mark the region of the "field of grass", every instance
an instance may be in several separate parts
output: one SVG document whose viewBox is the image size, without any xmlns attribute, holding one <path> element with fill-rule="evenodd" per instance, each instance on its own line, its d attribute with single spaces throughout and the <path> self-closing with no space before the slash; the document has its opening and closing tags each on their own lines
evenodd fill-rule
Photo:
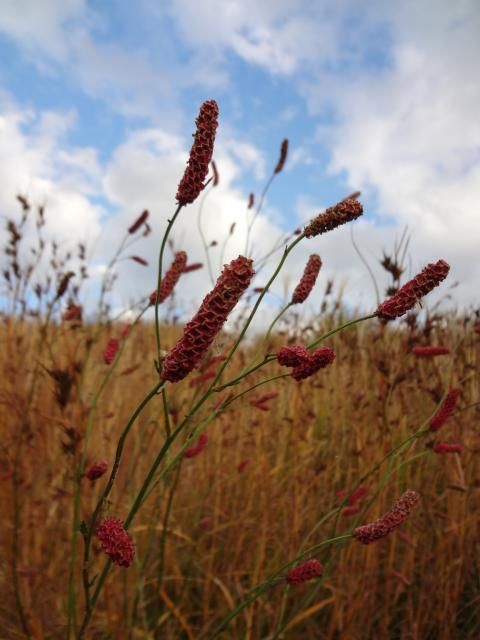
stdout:
<svg viewBox="0 0 480 640">
<path fill-rule="evenodd" d="M 376 320 L 350 327 L 325 341 L 337 352 L 335 364 L 300 383 L 285 375 L 237 398 L 204 427 L 209 441 L 196 457 L 178 455 L 190 434 L 231 389 L 237 395 L 259 382 L 286 372 L 275 361 L 250 375 L 247 381 L 211 396 L 188 429 L 183 430 L 155 474 L 157 481 L 130 528 L 137 550 L 131 568 L 112 567 L 94 611 L 87 638 L 210 638 L 220 619 L 241 602 L 249 592 L 305 550 L 379 517 L 408 488 L 421 495 L 421 503 L 400 530 L 367 547 L 352 538 L 320 548 L 304 557 L 317 557 L 324 567 L 322 577 L 298 586 L 287 586 L 283 571 L 254 602 L 240 611 L 219 638 L 372 638 L 433 639 L 476 638 L 480 635 L 478 546 L 480 493 L 479 361 L 480 340 L 471 323 L 455 317 L 441 317 L 416 327 L 382 325 Z M 103 364 L 102 352 L 109 338 L 120 334 L 122 326 L 84 326 L 68 323 L 41 330 L 33 321 L 5 321 L 1 324 L 1 403 L 2 447 L 0 492 L 2 508 L 0 638 L 20 637 L 65 638 L 76 477 L 88 429 L 88 450 L 84 468 L 93 460 L 107 460 L 110 470 L 118 438 L 139 400 L 159 379 L 154 367 L 154 326 L 145 323 L 134 326 L 123 341 L 123 350 L 112 366 Z M 190 383 L 191 377 L 153 398 L 137 419 L 127 439 L 116 482 L 101 512 L 125 520 L 146 474 L 165 441 L 164 401 L 168 403 L 169 428 L 174 431 L 211 381 Z M 455 413 L 437 434 L 428 431 L 428 421 L 447 389 L 458 386 L 462 391 Z M 106 482 L 107 474 L 95 481 L 81 478 L 80 520 L 88 521 Z M 216 371 L 234 338 L 223 334 L 203 361 L 203 371 Z M 74 569 L 77 626 L 83 617 L 82 543 L 80 535 Z M 362 484 L 368 487 L 357 514 L 345 515 L 339 490 L 350 492 Z M 411 352 L 413 344 L 440 344 L 450 348 L 450 354 L 434 358 L 418 358 Z M 256 350 L 253 346 L 237 352 L 221 380 L 232 380 Z M 300 337 L 307 342 L 345 320 L 329 311 L 322 326 L 309 329 Z M 90 578 L 101 573 L 106 557 L 94 539 L 90 568 Z M 462 443 L 463 453 L 439 455 L 428 445 L 435 441 Z M 164 348 L 172 346 L 181 328 L 162 328 Z M 266 346 L 269 353 L 289 340 L 277 332 Z M 256 407 L 250 403 L 269 391 L 279 394 Z M 110 377 L 102 393 L 95 395 L 106 376 Z"/>
</svg>

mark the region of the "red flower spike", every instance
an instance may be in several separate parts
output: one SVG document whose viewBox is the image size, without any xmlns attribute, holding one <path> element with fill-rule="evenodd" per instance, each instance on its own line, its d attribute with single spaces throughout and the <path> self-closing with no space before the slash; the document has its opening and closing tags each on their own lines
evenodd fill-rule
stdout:
<svg viewBox="0 0 480 640">
<path fill-rule="evenodd" d="M 333 363 L 335 356 L 333 349 L 326 347 L 321 347 L 308 355 L 308 359 L 301 364 L 293 368 L 291 376 L 297 381 L 299 381 L 309 377 L 322 368 L 324 368 Z"/>
<path fill-rule="evenodd" d="M 308 238 L 323 234 L 359 217 L 363 214 L 363 206 L 357 199 L 357 194 L 352 194 L 356 197 L 350 197 L 329 208 L 327 208 L 325 212 L 318 215 L 304 228 L 304 235 Z"/>
<path fill-rule="evenodd" d="M 149 215 L 149 211 L 148 210 L 144 210 L 131 226 L 129 227 L 128 232 L 130 234 L 134 234 L 146 221 Z"/>
<path fill-rule="evenodd" d="M 279 395 L 279 393 L 275 391 L 271 391 L 273 392 L 268 392 L 264 394 L 257 399 L 257 402 L 262 403 L 277 398 Z"/>
<path fill-rule="evenodd" d="M 188 386 L 193 387 L 199 385 L 215 377 L 215 372 L 211 371 L 209 371 L 202 374 L 191 379 Z"/>
<path fill-rule="evenodd" d="M 252 209 L 254 205 L 255 201 L 255 198 L 254 193 L 250 193 L 249 196 L 247 207 L 247 209 Z"/>
<path fill-rule="evenodd" d="M 353 505 L 355 504 L 363 497 L 367 494 L 369 489 L 367 485 L 361 485 L 351 493 L 347 501 L 349 505 Z"/>
<path fill-rule="evenodd" d="M 321 574 L 323 570 L 321 563 L 315 559 L 311 559 L 302 564 L 295 567 L 289 570 L 286 577 L 286 580 L 289 585 L 296 586 L 311 580 Z"/>
<path fill-rule="evenodd" d="M 363 544 L 369 544 L 389 535 L 395 529 L 403 523 L 417 505 L 419 501 L 419 496 L 415 491 L 408 490 L 397 500 L 391 510 L 386 513 L 380 518 L 372 523 L 358 527 L 353 531 L 353 537 Z"/>
<path fill-rule="evenodd" d="M 322 263 L 320 257 L 313 253 L 309 258 L 302 277 L 294 291 L 291 300 L 291 304 L 296 304 L 303 303 L 309 296 L 316 282 Z"/>
<path fill-rule="evenodd" d="M 104 475 L 108 468 L 108 462 L 101 460 L 95 462 L 90 465 L 85 474 L 86 477 L 92 482 Z"/>
<path fill-rule="evenodd" d="M 237 468 L 238 472 L 243 472 L 249 463 L 249 461 L 248 460 L 244 460 L 240 462 Z"/>
<path fill-rule="evenodd" d="M 70 321 L 81 322 L 82 320 L 83 309 L 82 306 L 76 305 L 70 302 L 67 306 L 67 308 L 62 317 L 63 321 L 70 322 Z"/>
<path fill-rule="evenodd" d="M 204 181 L 207 175 L 210 162 L 212 157 L 216 131 L 218 124 L 218 116 L 219 112 L 217 103 L 213 99 L 203 103 L 200 108 L 196 122 L 197 128 L 186 169 L 178 187 L 176 198 L 179 205 L 185 205 L 194 202 L 205 186 Z"/>
<path fill-rule="evenodd" d="M 103 357 L 105 364 L 110 365 L 114 361 L 116 356 L 119 349 L 120 343 L 117 338 L 111 338 L 108 342 L 106 347 L 103 353 Z"/>
<path fill-rule="evenodd" d="M 433 451 L 438 454 L 458 453 L 462 453 L 463 448 L 460 444 L 452 443 L 444 443 L 440 442 L 433 445 Z"/>
<path fill-rule="evenodd" d="M 190 322 L 186 325 L 182 336 L 164 360 L 161 379 L 171 382 L 178 382 L 199 365 L 201 360 L 242 295 L 249 285 L 254 274 L 252 266 L 252 261 L 242 256 L 240 256 L 229 264 L 225 266 L 213 289 L 204 299 L 198 311 Z"/>
<path fill-rule="evenodd" d="M 161 303 L 172 294 L 173 290 L 181 275 L 184 273 L 187 261 L 187 255 L 185 251 L 180 251 L 175 254 L 174 260 L 161 282 L 158 302 Z M 156 304 L 156 291 L 153 291 L 149 298 L 151 306 Z"/>
<path fill-rule="evenodd" d="M 448 392 L 444 400 L 436 413 L 430 421 L 430 430 L 435 432 L 439 430 L 451 416 L 454 412 L 457 401 L 461 392 L 461 388 L 451 388 Z"/>
<path fill-rule="evenodd" d="M 132 538 L 124 528 L 123 523 L 118 519 L 114 517 L 107 517 L 97 527 L 96 533 L 104 552 L 109 556 L 113 563 L 119 566 L 127 568 L 132 564 L 135 553 L 135 548 Z"/>
<path fill-rule="evenodd" d="M 412 349 L 412 353 L 418 357 L 433 357 L 441 355 L 446 355 L 450 353 L 449 347 L 433 346 L 416 346 Z"/>
<path fill-rule="evenodd" d="M 204 449 L 208 441 L 208 436 L 203 433 L 199 437 L 198 442 L 197 440 L 197 445 L 185 449 L 184 454 L 184 458 L 189 459 L 195 457 L 201 453 Z"/>
<path fill-rule="evenodd" d="M 282 347 L 277 353 L 277 358 L 278 362 L 281 366 L 292 367 L 296 367 L 307 361 L 310 355 L 306 348 L 302 346 L 290 346 Z"/>
<path fill-rule="evenodd" d="M 413 308 L 420 299 L 429 293 L 443 281 L 448 274 L 450 267 L 444 260 L 440 260 L 435 263 L 430 263 L 418 274 L 411 280 L 401 287 L 397 293 L 379 305 L 375 313 L 379 318 L 386 320 L 392 320 L 403 315 Z"/>
<path fill-rule="evenodd" d="M 350 505 L 345 507 L 342 511 L 342 516 L 346 516 L 344 517 L 355 515 L 359 513 L 361 509 L 360 505 L 357 505 L 353 504 L 355 505 Z"/>
</svg>

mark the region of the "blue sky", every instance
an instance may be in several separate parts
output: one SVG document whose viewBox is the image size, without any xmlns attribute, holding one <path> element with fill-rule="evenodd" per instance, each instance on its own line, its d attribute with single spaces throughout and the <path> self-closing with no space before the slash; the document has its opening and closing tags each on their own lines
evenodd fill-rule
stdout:
<svg viewBox="0 0 480 640">
<path fill-rule="evenodd" d="M 20 190 L 47 206 L 52 233 L 67 244 L 78 237 L 89 241 L 98 274 L 124 229 L 143 207 L 151 209 L 154 232 L 141 249 L 153 265 L 159 236 L 174 205 L 174 196 L 191 141 L 195 117 L 202 100 L 216 98 L 220 108 L 220 126 L 214 155 L 221 175 L 221 187 L 208 198 L 207 236 L 221 235 L 236 221 L 237 235 L 229 244 L 226 258 L 235 257 L 244 245 L 245 204 L 250 190 L 258 195 L 277 160 L 281 140 L 287 136 L 291 147 L 285 170 L 274 182 L 253 239 L 259 256 L 268 249 L 272 237 L 293 228 L 352 191 L 362 190 L 366 216 L 355 225 L 355 237 L 375 271 L 383 248 L 389 250 L 406 225 L 411 235 L 409 266 L 413 273 L 430 261 L 445 257 L 452 265 L 452 279 L 462 282 L 454 293 L 460 304 L 477 304 L 480 179 L 480 130 L 476 113 L 480 99 L 480 85 L 472 73 L 480 61 L 480 7 L 475 0 L 383 2 L 284 0 L 198 0 L 88 2 L 83 0 L 3 0 L 0 15 L 0 177 L 3 184 L 0 216 L 15 215 L 14 195 Z M 311 252 L 319 252 L 324 262 L 322 278 L 335 277 L 351 304 L 371 306 L 373 291 L 369 277 L 352 248 L 349 230 L 340 230 L 294 254 L 286 277 L 279 283 L 278 294 L 293 286 Z M 155 279 L 153 267 L 139 274 L 125 268 L 114 304 L 120 307 L 138 293 L 139 276 L 149 291 Z M 177 229 L 176 244 L 183 242 L 193 260 L 203 260 L 201 244 L 191 231 L 198 205 L 191 205 Z M 193 289 L 202 293 L 209 283 L 201 273 L 192 276 Z M 386 279 L 378 274 L 380 287 Z"/>
</svg>

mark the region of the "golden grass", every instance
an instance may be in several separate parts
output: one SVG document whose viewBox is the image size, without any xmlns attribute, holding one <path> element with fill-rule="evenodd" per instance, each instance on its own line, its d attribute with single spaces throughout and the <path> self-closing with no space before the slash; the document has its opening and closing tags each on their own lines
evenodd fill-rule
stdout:
<svg viewBox="0 0 480 640">
<path fill-rule="evenodd" d="M 243 598 L 244 594 L 302 550 L 332 536 L 336 511 L 319 526 L 319 521 L 341 503 L 335 492 L 352 488 L 397 444 L 419 429 L 449 386 L 462 386 L 459 410 L 434 438 L 464 444 L 464 453 L 440 457 L 426 447 L 433 433 L 413 442 L 366 479 L 372 503 L 361 519 L 367 523 L 385 511 L 406 488 L 421 494 L 421 505 L 402 528 L 407 540 L 397 533 L 365 548 L 355 541 L 325 549 L 316 556 L 326 568 L 322 580 L 289 589 L 281 580 L 251 606 L 244 609 L 220 638 L 377 639 L 447 640 L 480 638 L 478 537 L 480 496 L 479 381 L 480 338 L 452 317 L 441 321 L 428 338 L 431 343 L 449 345 L 452 355 L 426 360 L 417 359 L 410 353 L 412 334 L 374 323 L 352 327 L 326 342 L 338 353 L 334 365 L 299 384 L 288 377 L 269 383 L 236 401 L 207 427 L 208 445 L 198 457 L 183 460 L 156 486 L 130 528 L 137 548 L 135 565 L 127 569 L 113 567 L 95 610 L 87 638 L 208 638 L 216 621 Z M 0 500 L 2 506 L 0 592 L 0 638 L 23 638 L 12 565 L 18 576 L 18 591 L 31 637 L 47 639 L 65 638 L 75 468 L 79 461 L 93 396 L 108 369 L 100 354 L 109 337 L 119 334 L 120 327 L 53 327 L 42 337 L 35 324 L 7 321 L 1 325 L 1 435 Z M 99 402 L 88 445 L 88 458 L 112 461 L 118 436 L 138 402 L 155 383 L 153 326 L 141 324 L 132 331 L 116 369 Z M 106 512 L 124 519 L 142 482 L 165 437 L 162 399 L 159 395 L 144 409 L 128 438 L 120 469 Z M 200 390 L 186 381 L 167 388 L 171 425 L 179 424 Z M 92 483 L 82 479 L 81 518 L 88 521 L 107 476 Z M 76 567 L 77 626 L 82 619 L 84 606 L 81 579 L 81 536 Z M 266 413 L 250 405 L 251 399 L 273 389 L 279 392 Z M 224 381 L 234 377 L 252 354 L 242 350 L 224 375 Z M 73 382 L 64 408 L 58 400 L 60 370 Z M 90 576 L 100 572 L 105 558 L 95 542 Z M 286 370 L 273 363 L 254 374 L 254 382 Z M 337 533 L 350 532 L 356 518 L 339 516 Z M 178 329 L 163 328 L 164 346 L 171 346 Z M 173 448 L 176 452 L 189 434 L 183 433 Z M 206 416 L 214 403 L 209 400 L 199 415 Z M 250 380 L 233 389 L 236 393 L 253 384 Z M 271 340 L 279 346 L 284 338 L 276 334 Z M 14 550 L 15 529 L 18 533 L 16 562 Z"/>
</svg>

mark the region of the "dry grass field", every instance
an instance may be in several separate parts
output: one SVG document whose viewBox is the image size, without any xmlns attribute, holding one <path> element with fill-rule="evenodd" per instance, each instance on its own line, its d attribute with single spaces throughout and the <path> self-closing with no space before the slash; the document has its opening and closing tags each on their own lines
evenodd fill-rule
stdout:
<svg viewBox="0 0 480 640">
<path fill-rule="evenodd" d="M 345 329 L 327 341 L 337 354 L 335 364 L 300 383 L 284 376 L 242 395 L 205 426 L 208 442 L 196 457 L 177 455 L 191 432 L 227 392 L 212 394 L 189 429 L 183 430 L 156 473 L 159 479 L 130 527 L 137 551 L 131 568 L 114 567 L 106 579 L 87 638 L 208 638 L 220 618 L 242 601 L 247 593 L 306 549 L 380 516 L 408 488 L 420 493 L 421 503 L 401 529 L 368 547 L 348 539 L 310 554 L 324 566 L 322 577 L 299 586 L 287 586 L 281 574 L 255 602 L 243 609 L 219 638 L 372 638 L 431 639 L 476 638 L 480 635 L 478 546 L 480 493 L 479 365 L 480 339 L 469 320 L 439 316 L 427 325 L 390 327 L 374 320 Z M 123 326 L 53 325 L 43 333 L 34 321 L 5 321 L 1 324 L 1 403 L 2 447 L 0 492 L 2 508 L 0 638 L 23 638 L 22 620 L 32 638 L 63 638 L 66 634 L 67 588 L 71 566 L 72 524 L 77 475 L 89 427 L 87 460 L 106 460 L 111 468 L 118 439 L 137 402 L 158 379 L 153 363 L 154 326 L 147 324 L 136 325 L 124 339 L 123 350 L 113 365 L 105 366 L 101 354 L 109 338 L 120 334 Z M 140 414 L 129 435 L 114 487 L 101 511 L 125 520 L 146 474 L 166 438 L 162 395 L 156 395 Z M 190 383 L 192 376 L 165 392 L 171 429 L 180 423 L 211 380 Z M 408 443 L 408 438 L 427 424 L 446 389 L 457 386 L 463 389 L 455 413 L 437 433 L 427 431 Z M 80 520 L 89 520 L 108 475 L 93 481 L 81 477 Z M 273 362 L 232 388 L 237 396 L 258 382 L 286 372 Z M 351 491 L 361 484 L 368 486 L 357 513 L 345 514 L 340 490 Z M 78 626 L 83 614 L 81 539 L 74 567 Z M 442 344 L 451 354 L 423 359 L 412 354 L 413 344 Z M 234 379 L 255 348 L 239 350 L 223 379 Z M 323 325 L 307 330 L 305 340 L 343 322 L 334 312 L 326 312 Z M 430 447 L 434 441 L 462 443 L 463 453 L 438 454 Z M 94 540 L 90 575 L 101 572 L 106 557 Z M 234 338 L 226 334 L 214 344 L 210 357 L 224 354 Z M 170 348 L 181 329 L 167 326 L 161 330 L 165 346 Z M 287 342 L 287 336 L 274 334 L 268 352 Z M 256 407 L 250 403 L 269 391 L 279 394 Z M 220 363 L 204 358 L 203 371 L 216 371 Z M 95 395 L 106 376 L 110 379 L 98 399 Z"/>
</svg>

